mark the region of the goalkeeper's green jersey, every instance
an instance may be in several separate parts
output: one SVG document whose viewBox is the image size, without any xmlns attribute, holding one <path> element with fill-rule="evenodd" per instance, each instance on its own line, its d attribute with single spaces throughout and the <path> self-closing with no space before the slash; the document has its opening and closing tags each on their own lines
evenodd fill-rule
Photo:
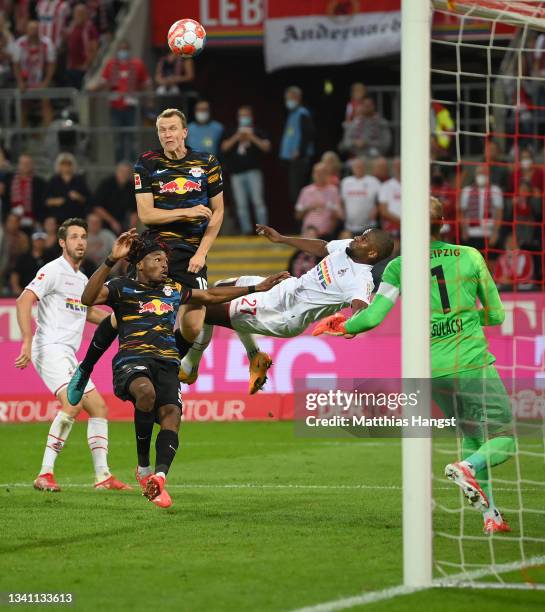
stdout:
<svg viewBox="0 0 545 612">
<path fill-rule="evenodd" d="M 488 343 L 481 326 L 502 324 L 504 317 L 504 310 L 496 286 L 480 253 L 475 248 L 436 241 L 430 243 L 430 324 L 432 377 L 446 376 L 492 364 L 496 359 L 488 350 Z M 400 293 L 401 283 L 401 256 L 387 264 L 377 294 L 369 307 L 353 316 L 345 323 L 347 333 L 355 334 L 373 328 L 381 322 L 394 305 Z M 477 308 L 477 296 L 482 304 L 482 309 Z"/>
</svg>

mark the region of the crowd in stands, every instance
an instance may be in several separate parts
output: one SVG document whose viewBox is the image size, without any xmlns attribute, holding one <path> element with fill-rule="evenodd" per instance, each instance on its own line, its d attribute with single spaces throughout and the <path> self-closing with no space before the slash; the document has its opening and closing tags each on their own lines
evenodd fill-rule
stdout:
<svg viewBox="0 0 545 612">
<path fill-rule="evenodd" d="M 55 161 L 53 173 L 48 180 L 34 174 L 32 157 L 27 154 L 21 154 L 13 171 L 0 170 L 0 198 L 3 214 L 3 224 L 0 228 L 0 286 L 3 295 L 18 295 L 40 267 L 60 255 L 57 237 L 57 228 L 67 217 L 85 217 L 88 223 L 88 249 L 83 268 L 86 273 L 92 273 L 110 251 L 117 234 L 136 225 L 136 203 L 134 193 L 132 164 L 120 161 L 112 175 L 103 179 L 94 191 L 90 189 L 83 174 L 79 173 L 76 159 L 70 153 L 61 153 Z"/>
<path fill-rule="evenodd" d="M 0 0 L 0 87 L 16 87 L 21 91 L 56 86 L 109 92 L 110 124 L 120 130 L 115 137 L 115 171 L 97 185 L 89 186 L 71 149 L 62 147 L 45 176 L 35 174 L 33 156 L 25 152 L 12 161 L 0 147 L 0 205 L 3 225 L 0 229 L 0 289 L 3 295 L 17 295 L 36 269 L 58 255 L 56 228 L 67 216 L 86 216 L 89 227 L 89 248 L 84 270 L 91 273 L 111 247 L 115 235 L 136 224 L 135 200 L 132 182 L 132 162 L 138 154 L 133 129 L 138 127 L 144 106 L 151 117 L 167 107 L 180 106 L 187 111 L 187 96 L 193 97 L 187 145 L 218 156 L 223 166 L 240 234 L 253 235 L 255 223 L 268 224 L 269 215 L 264 172 L 265 156 L 275 157 L 283 172 L 294 227 L 304 236 L 331 239 L 352 237 L 368 227 L 380 227 L 392 233 L 395 243 L 394 255 L 399 253 L 401 206 L 401 165 L 394 149 L 393 127 L 377 109 L 375 100 L 363 82 L 353 83 L 347 96 L 344 118 L 335 150 L 319 151 L 312 106 L 307 108 L 304 90 L 290 85 L 284 93 L 285 122 L 282 134 L 275 134 L 276 149 L 266 126 L 247 103 L 240 105 L 231 125 L 225 126 L 214 118 L 214 108 L 194 90 L 195 68 L 193 61 L 165 53 L 151 70 L 133 52 L 127 39 L 115 41 L 111 56 L 94 80 L 85 79 L 101 47 L 111 43 L 115 16 L 122 3 L 114 0 L 48 0 L 26 1 Z M 444 203 L 446 219 L 443 238 L 481 249 L 500 288 L 522 290 L 536 288 L 543 273 L 542 250 L 544 177 L 541 146 L 536 145 L 535 105 L 545 102 L 545 87 L 525 90 L 519 102 L 506 116 L 506 129 L 523 135 L 514 139 L 500 141 L 491 136 L 484 143 L 481 157 L 460 163 L 456 156 L 456 126 L 449 105 L 434 101 L 431 106 L 431 192 Z M 530 76 L 545 74 L 545 34 L 534 38 L 535 52 L 526 58 L 522 69 Z M 296 252 L 290 263 L 291 274 L 300 275 L 316 263 L 313 257 Z M 49 98 L 42 99 L 39 117 L 51 129 L 57 121 Z M 35 100 L 25 100 L 22 106 L 23 126 L 31 122 Z"/>
</svg>

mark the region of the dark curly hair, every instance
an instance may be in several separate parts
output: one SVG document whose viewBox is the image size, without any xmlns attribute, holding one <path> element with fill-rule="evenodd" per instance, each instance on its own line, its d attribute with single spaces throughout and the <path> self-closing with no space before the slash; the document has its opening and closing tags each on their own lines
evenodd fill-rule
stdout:
<svg viewBox="0 0 545 612">
<path fill-rule="evenodd" d="M 159 240 L 150 237 L 148 233 L 144 232 L 141 236 L 135 239 L 132 243 L 130 251 L 127 257 L 130 264 L 135 265 L 148 254 L 160 250 L 166 253 L 167 258 L 170 258 L 171 250 L 167 244 Z"/>
</svg>

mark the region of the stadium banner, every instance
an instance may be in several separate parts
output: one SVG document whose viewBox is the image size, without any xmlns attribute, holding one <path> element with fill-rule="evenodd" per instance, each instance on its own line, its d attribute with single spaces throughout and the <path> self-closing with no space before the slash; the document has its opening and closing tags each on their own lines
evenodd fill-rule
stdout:
<svg viewBox="0 0 545 612">
<path fill-rule="evenodd" d="M 240 46 L 261 46 L 263 36 L 263 0 L 184 0 L 183 3 L 170 0 L 152 0 L 151 8 L 152 12 L 152 37 L 153 45 L 159 47 L 166 47 L 167 35 L 170 26 L 176 21 L 182 18 L 191 18 L 200 22 L 205 28 L 207 35 L 207 47 Z"/>
<path fill-rule="evenodd" d="M 276 15 L 276 6 L 283 3 L 277 0 L 262 0 L 184 0 L 182 12 L 181 3 L 170 0 L 151 0 L 152 44 L 157 47 L 166 47 L 167 33 L 172 23 L 183 17 L 196 19 L 206 28 L 208 47 L 239 47 L 262 46 L 266 10 L 270 19 L 286 17 L 286 15 Z M 321 2 L 317 14 L 336 15 L 338 19 L 348 19 L 351 14 L 363 12 L 367 3 L 362 0 L 331 0 Z M 433 17 L 433 38 L 455 39 L 459 37 L 459 20 L 454 16 L 446 12 L 435 11 Z M 480 39 L 488 35 L 487 22 L 479 19 L 466 19 L 464 26 L 463 36 L 465 40 Z M 401 0 L 376 0 L 372 4 L 374 13 L 400 13 Z M 514 28 L 502 23 L 496 23 L 495 38 L 506 38 L 512 35 Z M 298 2 L 285 3 L 290 8 L 298 3 L 307 6 L 312 4 L 310 0 L 298 0 Z M 296 11 L 288 13 L 287 17 L 299 15 Z"/>
<path fill-rule="evenodd" d="M 185 418 L 189 420 L 265 420 L 292 419 L 294 411 L 295 380 L 329 380 L 332 389 L 340 379 L 399 378 L 401 373 L 400 344 L 400 307 L 398 303 L 381 326 L 351 340 L 327 336 L 313 337 L 308 330 L 305 334 L 292 338 L 259 337 L 259 347 L 270 354 L 274 362 L 264 393 L 248 396 L 248 366 L 244 349 L 235 334 L 228 329 L 216 328 L 213 339 L 203 358 L 199 378 L 193 386 L 182 388 L 185 406 Z M 505 379 L 529 379 L 529 389 L 545 388 L 545 295 L 541 293 L 503 293 L 502 298 L 507 313 L 503 325 L 487 329 L 491 351 L 496 355 L 498 370 Z M 42 382 L 31 364 L 24 370 L 16 370 L 13 364 L 20 350 L 20 338 L 14 299 L 0 299 L 0 338 L 3 366 L 0 372 L 0 423 L 15 422 L 49 421 L 58 409 L 58 403 Z M 111 363 L 117 349 L 116 341 L 95 367 L 93 382 L 109 403 L 111 420 L 132 419 L 132 405 L 128 402 L 122 402 L 113 396 Z M 526 397 L 520 409 L 529 418 L 536 410 L 544 410 L 544 404 Z M 88 323 L 78 357 L 82 357 L 95 328 Z"/>
<path fill-rule="evenodd" d="M 290 66 L 345 64 L 359 60 L 383 56 L 400 52 L 401 40 L 401 16 L 399 0 L 368 3 L 357 0 L 348 1 L 314 0 L 274 0 L 267 3 L 264 30 L 265 64 L 267 72 Z"/>
</svg>

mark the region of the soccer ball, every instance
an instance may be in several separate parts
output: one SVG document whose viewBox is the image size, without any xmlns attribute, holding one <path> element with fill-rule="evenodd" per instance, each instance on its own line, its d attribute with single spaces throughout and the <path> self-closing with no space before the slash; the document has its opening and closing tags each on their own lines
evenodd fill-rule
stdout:
<svg viewBox="0 0 545 612">
<path fill-rule="evenodd" d="M 201 53 L 205 45 L 206 39 L 206 33 L 204 27 L 198 22 L 192 19 L 181 19 L 172 24 L 168 33 L 168 44 L 172 52 L 185 58 L 191 58 L 195 57 Z"/>
</svg>

